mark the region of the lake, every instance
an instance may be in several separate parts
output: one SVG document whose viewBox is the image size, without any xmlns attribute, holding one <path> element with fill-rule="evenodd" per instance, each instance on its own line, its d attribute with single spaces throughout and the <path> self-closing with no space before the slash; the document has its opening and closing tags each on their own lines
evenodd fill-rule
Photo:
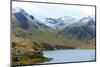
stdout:
<svg viewBox="0 0 100 67">
<path fill-rule="evenodd" d="M 47 62 L 43 62 L 42 64 L 50 63 L 54 63 L 67 62 L 73 62 L 86 61 L 94 61 L 95 59 L 95 50 L 91 50 L 83 49 L 84 50 L 80 49 L 70 49 L 66 50 L 59 50 L 49 51 L 45 51 L 43 52 L 44 56 L 50 58 L 54 58 L 52 60 Z"/>
</svg>

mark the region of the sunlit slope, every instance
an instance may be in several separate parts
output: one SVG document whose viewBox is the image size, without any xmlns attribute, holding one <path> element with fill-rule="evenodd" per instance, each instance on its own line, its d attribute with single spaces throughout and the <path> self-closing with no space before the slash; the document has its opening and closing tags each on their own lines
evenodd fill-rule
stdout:
<svg viewBox="0 0 100 67">
<path fill-rule="evenodd" d="M 18 7 L 19 11 L 18 12 L 14 11 L 16 12 L 13 11 L 12 16 L 12 41 L 16 43 L 16 44 L 22 46 L 20 45 L 30 46 L 30 48 L 35 49 L 46 50 L 61 49 L 66 49 L 64 48 L 69 49 L 80 48 L 81 45 L 87 42 L 91 39 L 95 37 L 95 24 L 94 20 L 91 20 L 93 19 L 89 17 L 84 19 L 84 18 L 77 22 L 78 23 L 71 24 L 67 26 L 66 25 L 63 29 L 57 30 L 58 29 L 53 29 L 50 27 L 44 24 L 39 20 L 33 16 L 25 12 L 23 9 L 19 8 Z M 68 22 L 67 20 L 66 24 Z"/>
</svg>

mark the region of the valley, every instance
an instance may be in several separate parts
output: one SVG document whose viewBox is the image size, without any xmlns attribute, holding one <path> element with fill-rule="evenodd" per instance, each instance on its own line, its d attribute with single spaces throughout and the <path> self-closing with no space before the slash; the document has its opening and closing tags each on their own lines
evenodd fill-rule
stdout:
<svg viewBox="0 0 100 67">
<path fill-rule="evenodd" d="M 54 58 L 49 58 L 44 56 L 43 53 L 43 51 L 61 50 L 68 49 L 94 49 L 95 51 L 95 23 L 94 18 L 90 17 L 88 17 L 84 19 L 83 18 L 76 21 L 74 17 L 73 19 L 69 21 L 73 23 L 68 24 L 68 21 L 65 21 L 60 18 L 59 20 L 57 19 L 43 19 L 46 20 L 47 24 L 44 24 L 43 22 L 36 18 L 32 15 L 31 15 L 26 12 L 21 8 L 13 8 L 12 15 L 12 23 L 11 21 L 12 27 L 12 59 L 13 63 L 12 64 L 13 66 L 22 65 L 29 65 L 34 64 L 32 65 L 39 63 L 52 60 Z M 51 26 L 54 25 L 53 27 Z M 66 18 L 68 18 L 67 16 Z"/>
</svg>

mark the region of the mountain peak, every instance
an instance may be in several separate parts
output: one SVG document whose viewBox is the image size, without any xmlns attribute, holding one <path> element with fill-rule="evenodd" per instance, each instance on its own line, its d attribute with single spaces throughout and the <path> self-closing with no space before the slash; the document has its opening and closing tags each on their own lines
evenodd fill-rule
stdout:
<svg viewBox="0 0 100 67">
<path fill-rule="evenodd" d="M 18 7 L 14 7 L 13 9 L 12 7 L 12 13 L 17 13 L 18 12 L 25 13 L 24 9 Z"/>
</svg>

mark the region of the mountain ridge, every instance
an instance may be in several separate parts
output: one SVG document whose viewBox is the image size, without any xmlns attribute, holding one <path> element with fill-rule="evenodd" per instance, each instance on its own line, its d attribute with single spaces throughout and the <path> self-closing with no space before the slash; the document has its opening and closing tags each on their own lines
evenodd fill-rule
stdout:
<svg viewBox="0 0 100 67">
<path fill-rule="evenodd" d="M 65 26 L 61 27 L 61 29 L 60 29 L 56 27 L 56 29 L 53 29 L 49 26 L 43 23 L 43 22 L 36 18 L 34 16 L 27 13 L 21 8 L 17 8 L 20 9 L 16 11 L 16 10 L 15 8 L 13 13 L 12 11 L 12 25 L 13 29 L 12 31 L 15 37 L 20 37 L 24 38 L 33 39 L 33 41 L 35 36 L 35 40 L 39 40 L 37 41 L 38 43 L 40 39 L 41 43 L 42 41 L 46 43 L 46 44 L 50 44 L 52 46 L 57 46 L 57 44 L 59 44 L 63 43 L 64 46 L 65 44 L 64 45 L 63 40 L 66 41 L 64 40 L 68 40 L 72 41 L 71 40 L 74 42 L 75 41 L 81 41 L 77 43 L 82 43 L 80 42 L 85 40 L 87 41 L 92 38 L 95 38 L 95 23 L 94 19 L 93 19 L 90 17 L 85 17 L 77 20 L 77 22 L 67 25 L 68 24 L 64 24 L 61 22 L 65 22 L 67 23 L 66 21 L 62 21 L 62 19 L 66 19 L 67 17 L 63 17 L 65 18 L 61 17 L 56 19 L 48 18 L 45 19 L 49 19 L 51 24 L 62 23 L 60 24 Z M 70 43 L 70 45 L 67 41 L 66 43 L 66 47 L 75 46 L 73 45 Z M 46 40 L 50 40 L 45 37 L 48 37 L 51 36 L 50 38 L 51 42 L 50 42 Z M 76 20 L 75 19 L 75 18 L 73 19 L 73 18 L 69 20 Z M 57 41 L 61 40 L 61 43 Z M 71 17 L 69 16 L 68 16 L 68 19 Z M 50 21 L 53 20 L 53 22 Z M 58 27 L 60 27 L 59 25 Z M 41 44 L 40 42 L 39 44 Z M 36 39 L 37 38 L 39 39 Z M 53 42 L 55 43 L 52 43 Z M 57 42 L 59 43 L 56 43 Z"/>
</svg>

